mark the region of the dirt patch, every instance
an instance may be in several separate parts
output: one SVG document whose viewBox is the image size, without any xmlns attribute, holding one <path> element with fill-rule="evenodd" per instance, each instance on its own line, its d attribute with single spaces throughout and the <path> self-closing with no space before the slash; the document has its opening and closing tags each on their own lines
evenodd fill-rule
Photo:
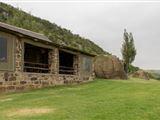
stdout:
<svg viewBox="0 0 160 120">
<path fill-rule="evenodd" d="M 22 109 L 16 109 L 8 111 L 7 114 L 8 117 L 19 116 L 31 116 L 45 114 L 55 111 L 53 109 L 45 108 L 24 108 Z"/>
<path fill-rule="evenodd" d="M 12 101 L 14 99 L 10 98 L 5 98 L 7 99 L 0 99 L 0 102 Z"/>
</svg>

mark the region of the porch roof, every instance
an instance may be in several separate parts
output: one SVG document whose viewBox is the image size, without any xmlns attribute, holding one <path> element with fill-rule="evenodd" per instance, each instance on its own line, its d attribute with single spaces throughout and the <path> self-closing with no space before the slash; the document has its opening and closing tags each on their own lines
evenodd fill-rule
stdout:
<svg viewBox="0 0 160 120">
<path fill-rule="evenodd" d="M 83 53 L 81 54 L 85 54 L 91 56 L 95 56 L 97 55 L 93 54 L 77 49 L 61 45 L 57 44 L 53 42 L 47 37 L 42 34 L 38 33 L 28 30 L 21 28 L 15 26 L 0 22 L 0 30 L 7 31 L 8 31 L 13 34 L 16 34 L 32 38 L 36 40 L 37 39 L 43 42 L 51 43 L 49 44 L 52 45 L 59 47 L 57 48 L 61 48 L 73 51 Z"/>
<path fill-rule="evenodd" d="M 42 34 L 41 34 L 28 30 L 14 26 L 4 23 L 0 22 L 0 28 L 2 29 L 9 30 L 9 31 L 21 34 L 25 36 L 31 37 L 37 39 L 48 42 L 53 42 L 47 38 L 47 37 Z"/>
</svg>

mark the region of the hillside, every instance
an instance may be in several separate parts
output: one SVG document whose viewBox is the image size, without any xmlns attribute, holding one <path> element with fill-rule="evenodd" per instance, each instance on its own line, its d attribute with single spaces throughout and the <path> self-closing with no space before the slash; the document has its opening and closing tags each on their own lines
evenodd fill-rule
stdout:
<svg viewBox="0 0 160 120">
<path fill-rule="evenodd" d="M 150 76 L 155 79 L 160 80 L 160 70 L 145 70 L 152 75 Z"/>
<path fill-rule="evenodd" d="M 64 28 L 62 28 L 54 23 L 52 23 L 48 21 L 34 16 L 19 9 L 6 4 L 0 2 L 0 22 L 8 23 L 9 24 L 26 29 L 46 35 L 50 40 L 51 40 L 57 44 L 58 44 L 69 47 L 74 48 L 87 52 L 95 54 L 108 54 L 104 50 L 94 43 L 88 39 L 81 37 L 78 35 L 71 33 L 71 31 Z"/>
</svg>

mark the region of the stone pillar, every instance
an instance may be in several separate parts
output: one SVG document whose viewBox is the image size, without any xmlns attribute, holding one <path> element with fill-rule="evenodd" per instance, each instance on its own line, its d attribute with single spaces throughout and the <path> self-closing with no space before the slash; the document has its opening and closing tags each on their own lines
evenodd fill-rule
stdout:
<svg viewBox="0 0 160 120">
<path fill-rule="evenodd" d="M 95 74 L 94 65 L 94 58 L 90 58 L 92 59 L 92 68 L 91 75 L 91 79 L 94 79 L 95 78 Z"/>
<path fill-rule="evenodd" d="M 52 49 L 49 53 L 49 65 L 50 73 L 53 74 L 58 75 L 59 73 L 59 52 L 57 48 Z"/>
<path fill-rule="evenodd" d="M 24 52 L 23 47 L 23 43 L 21 39 L 22 38 L 17 37 L 16 40 L 16 45 L 15 49 L 16 47 L 15 52 L 15 64 L 16 62 L 15 67 L 15 71 L 14 75 L 17 83 L 15 84 L 17 85 L 21 83 L 19 82 L 24 80 L 24 78 L 22 73 L 23 71 L 23 57 L 24 53 L 22 52 Z"/>
<path fill-rule="evenodd" d="M 18 72 L 22 72 L 23 70 L 22 66 L 23 68 L 22 61 L 22 55 L 23 55 L 22 51 L 23 53 L 22 48 L 22 41 L 19 37 L 19 39 L 16 39 L 16 47 L 15 56 L 15 60 L 16 64 L 15 65 L 15 71 Z"/>
<path fill-rule="evenodd" d="M 78 66 L 77 61 L 78 63 L 78 58 L 75 54 L 75 56 L 73 56 L 73 65 L 74 71 L 74 75 L 77 75 L 78 71 L 77 72 Z"/>
<path fill-rule="evenodd" d="M 74 59 L 73 66 L 75 75 L 79 76 L 80 74 L 80 55 L 79 54 L 75 56 L 74 55 L 73 61 Z"/>
<path fill-rule="evenodd" d="M 77 63 L 78 64 L 77 69 L 77 79 L 79 80 L 76 80 L 80 82 L 81 80 L 81 56 L 82 55 L 78 54 Z"/>
</svg>

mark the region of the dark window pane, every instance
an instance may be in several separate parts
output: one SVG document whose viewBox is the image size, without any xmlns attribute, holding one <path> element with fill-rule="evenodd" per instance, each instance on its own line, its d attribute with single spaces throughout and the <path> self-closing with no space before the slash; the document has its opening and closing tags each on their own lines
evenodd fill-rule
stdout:
<svg viewBox="0 0 160 120">
<path fill-rule="evenodd" d="M 0 37 L 0 62 L 5 62 L 7 59 L 7 40 L 4 38 Z"/>
</svg>

